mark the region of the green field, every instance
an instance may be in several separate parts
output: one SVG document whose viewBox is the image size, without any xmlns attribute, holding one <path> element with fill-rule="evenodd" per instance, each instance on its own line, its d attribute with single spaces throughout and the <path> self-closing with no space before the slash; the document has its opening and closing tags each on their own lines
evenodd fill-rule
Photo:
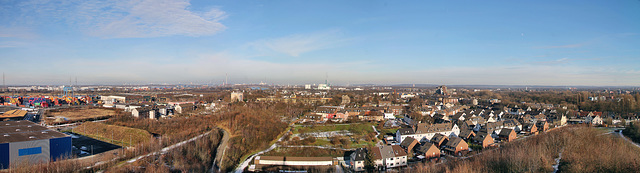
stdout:
<svg viewBox="0 0 640 173">
<path fill-rule="evenodd" d="M 348 144 L 333 144 L 330 138 L 317 138 L 314 142 L 306 145 L 319 146 L 324 146 L 340 148 L 356 148 L 365 147 L 369 145 L 374 145 L 379 141 L 375 136 L 376 134 L 372 127 L 377 124 L 371 123 L 362 123 L 360 124 L 332 124 L 326 125 L 304 126 L 297 126 L 291 131 L 295 134 L 299 134 L 319 132 L 344 131 L 348 131 L 354 135 L 344 136 L 341 138 L 345 138 L 349 141 Z"/>
<path fill-rule="evenodd" d="M 299 157 L 339 157 L 344 156 L 345 152 L 345 151 L 341 150 L 331 149 L 326 149 L 307 147 L 309 148 L 287 148 L 279 147 L 275 149 L 264 154 L 266 156 L 278 156 Z"/>
<path fill-rule="evenodd" d="M 369 133 L 374 131 L 371 126 L 376 124 L 368 123 L 363 123 L 361 124 L 341 124 L 335 125 L 331 124 L 327 125 L 316 125 L 307 127 L 303 126 L 297 126 L 293 129 L 293 133 L 296 134 L 303 133 L 320 132 L 341 131 L 346 130 L 354 134 L 364 134 Z"/>
</svg>

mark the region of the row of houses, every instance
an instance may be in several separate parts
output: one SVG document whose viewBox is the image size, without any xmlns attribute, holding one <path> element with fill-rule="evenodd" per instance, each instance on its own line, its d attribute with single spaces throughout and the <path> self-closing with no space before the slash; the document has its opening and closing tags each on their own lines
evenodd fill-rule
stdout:
<svg viewBox="0 0 640 173">
<path fill-rule="evenodd" d="M 106 107 L 110 106 L 115 108 L 124 110 L 126 112 L 130 112 L 133 117 L 140 118 L 156 119 L 174 115 L 175 113 L 180 114 L 197 109 L 199 107 L 192 102 L 184 102 L 186 103 L 181 103 L 161 105 L 155 105 L 133 104 L 122 104 L 118 103 L 113 105 L 103 105 Z"/>
<path fill-rule="evenodd" d="M 342 106 L 321 106 L 317 108 L 313 112 L 308 114 L 303 117 L 303 122 L 323 122 L 330 121 L 343 122 L 348 120 L 351 118 L 358 119 L 364 121 L 382 121 L 390 119 L 395 119 L 396 115 L 400 115 L 404 114 L 405 107 L 401 106 L 368 107 L 350 108 L 346 108 Z"/>
<path fill-rule="evenodd" d="M 444 154 L 455 156 L 462 156 L 467 154 L 470 150 L 469 144 L 475 144 L 485 148 L 495 145 L 496 141 L 511 142 L 517 138 L 517 134 L 516 130 L 508 128 L 504 128 L 490 132 L 487 129 L 479 131 L 474 131 L 470 129 L 464 129 L 458 133 L 454 132 L 455 124 L 444 123 L 446 124 L 441 124 L 423 125 L 420 133 L 405 134 L 399 130 L 398 134 L 401 142 L 395 144 L 378 146 L 369 151 L 365 149 L 359 149 L 350 155 L 350 167 L 355 171 L 364 171 L 364 161 L 368 151 L 372 153 L 374 165 L 378 169 L 385 169 L 403 166 L 406 166 L 407 159 L 410 157 L 416 157 L 420 159 L 437 159 Z M 411 131 L 411 128 L 400 129 Z M 427 133 L 422 133 L 422 130 L 426 130 Z M 423 134 L 420 136 L 415 134 Z M 497 135 L 492 135 L 497 132 Z"/>
</svg>

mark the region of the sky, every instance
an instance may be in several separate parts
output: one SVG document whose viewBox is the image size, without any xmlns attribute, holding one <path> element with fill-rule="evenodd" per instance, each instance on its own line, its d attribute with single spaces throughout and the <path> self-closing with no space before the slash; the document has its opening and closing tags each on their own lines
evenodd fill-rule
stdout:
<svg viewBox="0 0 640 173">
<path fill-rule="evenodd" d="M 334 85 L 376 84 L 515 85 L 594 86 L 640 86 L 640 0 L 603 1 L 599 0 L 555 1 L 383 1 L 374 0 L 352 1 L 324 0 L 320 1 L 210 0 L 119 0 L 97 1 L 74 0 L 64 1 L 32 0 L 0 0 L 0 71 L 5 73 L 7 85 L 50 85 L 69 84 L 70 78 L 82 85 L 93 84 L 221 84 L 228 75 L 228 83 L 309 84 L 323 83 L 327 80 Z"/>
</svg>

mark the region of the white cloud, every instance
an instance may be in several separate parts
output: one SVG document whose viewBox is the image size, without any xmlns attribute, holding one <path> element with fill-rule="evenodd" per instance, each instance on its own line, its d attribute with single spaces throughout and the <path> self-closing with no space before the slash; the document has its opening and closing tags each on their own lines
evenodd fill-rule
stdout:
<svg viewBox="0 0 640 173">
<path fill-rule="evenodd" d="M 0 15 L 4 9 L 9 16 L 1 16 L 0 18 L 15 25 L 43 27 L 49 24 L 58 24 L 63 23 L 88 35 L 105 38 L 125 38 L 158 37 L 177 35 L 193 36 L 194 37 L 212 35 L 227 29 L 220 21 L 226 18 L 226 13 L 217 8 L 212 8 L 200 11 L 192 11 L 189 0 L 124 0 L 90 1 L 78 0 L 56 1 L 24 0 L 0 9 Z M 0 38 L 6 35 L 1 33 Z"/>
<path fill-rule="evenodd" d="M 0 41 L 0 48 L 7 48 L 22 47 L 28 45 L 24 42 L 14 41 Z"/>
<path fill-rule="evenodd" d="M 540 61 L 534 62 L 531 64 L 538 65 L 558 65 L 565 64 L 569 63 L 571 59 L 565 58 L 560 58 L 560 59 L 545 61 Z"/>
<path fill-rule="evenodd" d="M 23 47 L 27 45 L 27 43 L 32 42 L 34 38 L 38 37 L 33 33 L 31 29 L 23 27 L 6 27 L 0 26 L 0 48 L 6 48 Z"/>
<path fill-rule="evenodd" d="M 28 39 L 35 38 L 36 36 L 30 28 L 20 27 L 6 27 L 0 26 L 0 38 L 13 38 Z"/>
<path fill-rule="evenodd" d="M 348 41 L 349 39 L 342 38 L 340 33 L 334 29 L 329 31 L 319 32 L 304 34 L 296 34 L 278 38 L 261 40 L 250 43 L 250 46 L 256 49 L 264 51 L 274 51 L 280 53 L 286 54 L 291 56 L 296 57 L 304 53 L 325 49 L 338 46 Z"/>
<path fill-rule="evenodd" d="M 227 28 L 222 24 L 219 21 L 227 17 L 224 11 L 214 8 L 202 13 L 197 13 L 188 10 L 190 3 L 185 0 L 153 0 L 131 1 L 117 1 L 113 3 L 89 2 L 81 4 L 80 12 L 76 19 L 84 22 L 83 30 L 85 28 L 90 35 L 107 38 L 129 38 L 152 37 L 158 37 L 174 35 L 199 36 L 213 35 Z"/>
</svg>

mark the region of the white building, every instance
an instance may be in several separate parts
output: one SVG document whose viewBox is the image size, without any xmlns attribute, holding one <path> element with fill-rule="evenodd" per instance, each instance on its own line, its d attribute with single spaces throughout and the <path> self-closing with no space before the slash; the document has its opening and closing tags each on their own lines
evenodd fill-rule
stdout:
<svg viewBox="0 0 640 173">
<path fill-rule="evenodd" d="M 333 165 L 333 158 L 329 157 L 293 157 L 271 156 L 256 156 L 255 160 L 255 164 L 258 165 L 273 165 L 296 166 L 329 166 Z"/>
<path fill-rule="evenodd" d="M 241 92 L 235 92 L 235 91 L 231 93 L 231 102 L 237 102 L 235 101 L 242 102 L 244 98 L 243 97 L 243 93 Z"/>
<path fill-rule="evenodd" d="M 384 146 L 379 146 L 373 149 L 373 154 L 372 152 L 373 157 L 374 165 L 380 169 L 383 165 L 384 167 L 385 168 L 392 168 L 396 167 L 405 166 L 407 165 L 407 154 L 405 150 L 398 145 L 382 145 Z"/>
<path fill-rule="evenodd" d="M 317 89 L 320 90 L 329 90 L 332 88 L 327 84 L 319 84 Z"/>
<path fill-rule="evenodd" d="M 399 129 L 396 134 L 396 140 L 400 143 L 407 137 L 413 137 L 421 142 L 425 142 L 430 140 L 435 134 L 441 134 L 450 137 L 457 137 L 460 133 L 459 127 L 455 124 L 450 123 L 434 124 L 429 124 L 421 123 L 417 125 L 412 129 Z"/>
</svg>

